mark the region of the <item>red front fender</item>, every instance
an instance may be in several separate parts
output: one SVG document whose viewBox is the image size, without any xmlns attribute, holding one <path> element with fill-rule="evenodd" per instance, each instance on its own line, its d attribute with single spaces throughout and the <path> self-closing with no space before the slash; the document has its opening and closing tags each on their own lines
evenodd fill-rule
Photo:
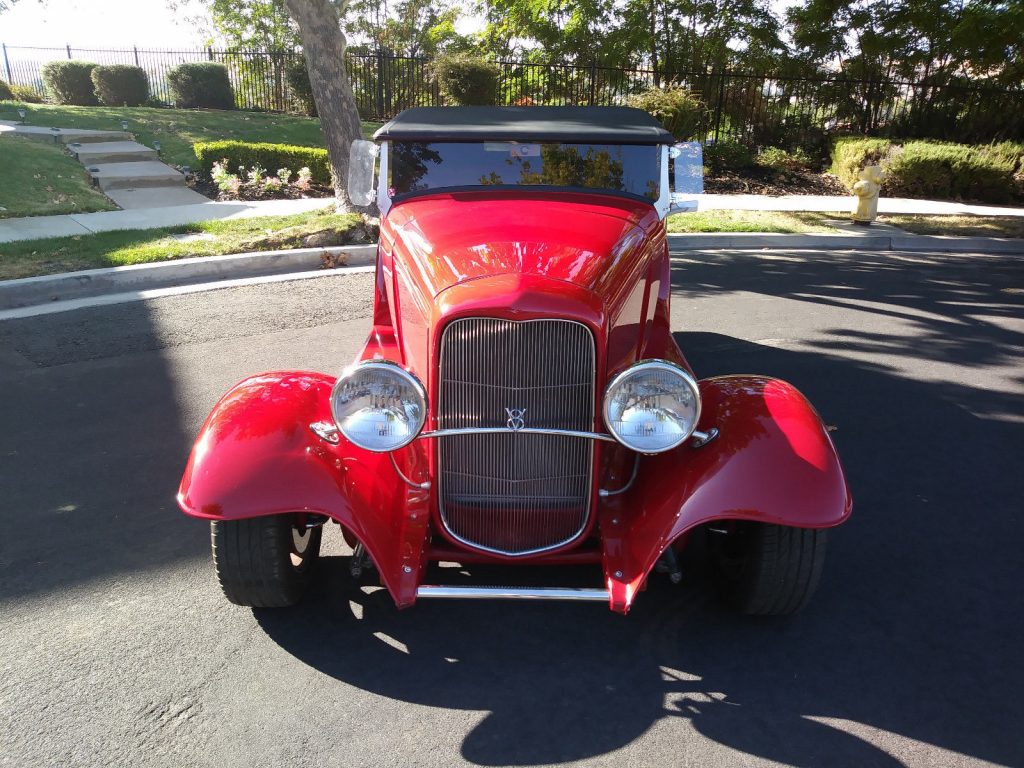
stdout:
<svg viewBox="0 0 1024 768">
<path fill-rule="evenodd" d="M 342 524 L 365 545 L 399 608 L 415 602 L 429 517 L 429 493 L 400 482 L 386 454 L 367 453 L 343 440 L 334 446 L 313 434 L 308 425 L 322 420 L 330 423 L 329 396 L 335 380 L 320 373 L 274 372 L 245 379 L 226 394 L 214 408 L 200 432 L 188 462 L 176 499 L 186 515 L 213 520 L 228 520 L 291 512 L 307 512 L 326 515 Z M 407 476 L 419 477 L 426 465 L 414 446 L 399 452 Z"/>
<path fill-rule="evenodd" d="M 700 430 L 719 429 L 719 437 L 697 450 L 687 445 L 660 455 L 642 458 L 633 490 L 608 500 L 602 507 L 601 528 L 604 541 L 604 565 L 613 609 L 625 612 L 661 553 L 679 537 L 697 525 L 716 519 L 739 519 L 818 529 L 838 525 L 850 515 L 852 501 L 838 456 L 824 425 L 810 404 L 793 386 L 780 380 L 751 376 L 731 376 L 701 380 L 702 408 Z"/>
</svg>

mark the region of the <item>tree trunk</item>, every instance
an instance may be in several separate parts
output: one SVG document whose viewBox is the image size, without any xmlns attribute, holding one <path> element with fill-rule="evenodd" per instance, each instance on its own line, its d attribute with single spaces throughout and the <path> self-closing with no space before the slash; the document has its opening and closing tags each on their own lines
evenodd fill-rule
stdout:
<svg viewBox="0 0 1024 768">
<path fill-rule="evenodd" d="M 361 137 L 361 126 L 356 104 L 345 63 L 346 40 L 340 26 L 339 13 L 343 13 L 346 3 L 340 3 L 340 10 L 328 0 L 285 0 L 286 7 L 299 28 L 313 95 L 319 115 L 331 165 L 331 175 L 338 209 L 345 212 L 354 209 L 347 197 L 346 189 L 351 142 Z"/>
</svg>

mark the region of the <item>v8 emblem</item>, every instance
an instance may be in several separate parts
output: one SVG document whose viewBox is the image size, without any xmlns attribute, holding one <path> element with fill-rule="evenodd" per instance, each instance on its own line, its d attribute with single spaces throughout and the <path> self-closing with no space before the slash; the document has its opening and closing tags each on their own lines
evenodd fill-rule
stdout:
<svg viewBox="0 0 1024 768">
<path fill-rule="evenodd" d="M 508 416 L 507 425 L 508 428 L 513 431 L 518 431 L 524 428 L 525 424 L 524 416 L 527 409 L 525 408 L 505 408 L 505 411 Z"/>
</svg>

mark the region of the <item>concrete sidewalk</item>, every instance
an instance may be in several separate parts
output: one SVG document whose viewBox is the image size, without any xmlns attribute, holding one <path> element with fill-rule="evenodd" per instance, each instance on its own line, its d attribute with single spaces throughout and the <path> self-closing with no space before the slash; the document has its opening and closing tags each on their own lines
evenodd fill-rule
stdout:
<svg viewBox="0 0 1024 768">
<path fill-rule="evenodd" d="M 205 221 L 297 214 L 333 206 L 333 198 L 309 198 L 293 200 L 214 202 L 167 207 L 143 208 L 106 212 L 0 219 L 0 243 L 52 237 L 77 236 L 117 230 L 134 230 L 187 224 Z"/>
<path fill-rule="evenodd" d="M 51 237 L 84 235 L 105 231 L 143 229 L 166 226 L 173 226 L 205 221 L 303 213 L 332 205 L 332 198 L 239 202 L 214 202 L 168 207 L 141 208 L 108 212 L 0 219 L 0 243 Z M 698 211 L 724 210 L 797 211 L 842 212 L 852 210 L 853 196 L 793 196 L 727 195 L 705 194 L 694 196 L 698 203 Z M 884 198 L 879 201 L 879 213 L 902 214 L 1002 216 L 1024 217 L 1024 208 L 1005 207 L 898 198 Z"/>
</svg>

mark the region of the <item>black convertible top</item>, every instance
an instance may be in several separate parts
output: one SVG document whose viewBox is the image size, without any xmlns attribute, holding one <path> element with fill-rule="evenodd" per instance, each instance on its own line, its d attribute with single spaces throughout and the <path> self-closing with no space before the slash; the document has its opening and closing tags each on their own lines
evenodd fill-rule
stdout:
<svg viewBox="0 0 1024 768">
<path fill-rule="evenodd" d="M 458 107 L 417 107 L 402 111 L 374 134 L 374 139 L 388 141 L 442 142 L 509 141 L 652 145 L 673 143 L 673 137 L 655 118 L 641 110 L 629 107 L 521 106 L 488 107 L 480 106 Z"/>
</svg>

